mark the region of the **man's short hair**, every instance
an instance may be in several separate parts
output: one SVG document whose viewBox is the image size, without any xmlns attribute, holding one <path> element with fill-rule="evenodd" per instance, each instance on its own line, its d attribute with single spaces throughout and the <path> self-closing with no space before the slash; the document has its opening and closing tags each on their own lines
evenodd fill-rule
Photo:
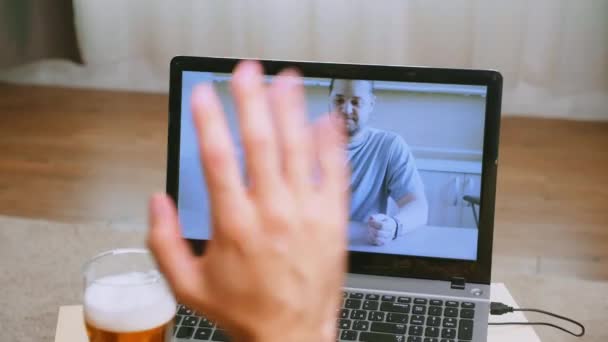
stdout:
<svg viewBox="0 0 608 342">
<path fill-rule="evenodd" d="M 373 95 L 374 93 L 374 81 L 372 80 L 364 80 L 354 79 L 349 81 L 365 81 L 370 83 L 370 91 Z M 329 95 L 332 92 L 335 79 L 332 78 L 330 81 L 329 90 Z"/>
</svg>

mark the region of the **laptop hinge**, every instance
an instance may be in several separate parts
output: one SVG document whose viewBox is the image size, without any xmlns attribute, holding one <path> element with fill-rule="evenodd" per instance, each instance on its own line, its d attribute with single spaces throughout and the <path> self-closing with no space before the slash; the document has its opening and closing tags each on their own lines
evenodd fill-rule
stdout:
<svg viewBox="0 0 608 342">
<path fill-rule="evenodd" d="M 455 289 L 464 290 L 465 288 L 466 283 L 465 278 L 461 277 L 452 277 L 451 280 L 451 289 Z"/>
</svg>

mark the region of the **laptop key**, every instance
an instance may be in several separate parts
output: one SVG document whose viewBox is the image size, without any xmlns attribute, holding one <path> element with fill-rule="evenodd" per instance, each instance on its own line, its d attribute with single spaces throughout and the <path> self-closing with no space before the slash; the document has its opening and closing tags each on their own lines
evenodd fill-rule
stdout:
<svg viewBox="0 0 608 342">
<path fill-rule="evenodd" d="M 190 309 L 185 306 L 181 305 L 178 311 L 178 314 L 183 315 L 189 316 L 194 314 L 194 311 Z"/>
<path fill-rule="evenodd" d="M 343 340 L 353 340 L 353 341 L 357 339 L 357 333 L 356 331 L 348 330 L 343 330 L 340 335 L 340 339 Z"/>
<path fill-rule="evenodd" d="M 353 324 L 353 330 L 365 331 L 369 330 L 370 322 L 366 321 L 355 321 Z"/>
<path fill-rule="evenodd" d="M 423 334 L 423 328 L 422 326 L 414 325 L 410 325 L 409 329 L 408 331 L 409 335 L 416 336 L 422 336 Z"/>
<path fill-rule="evenodd" d="M 208 319 L 202 316 L 199 322 L 198 326 L 202 328 L 212 328 L 214 325 L 215 324 Z"/>
<path fill-rule="evenodd" d="M 363 299 L 364 295 L 363 293 L 350 293 L 349 298 L 356 299 Z"/>
<path fill-rule="evenodd" d="M 415 298 L 414 300 L 414 304 L 427 304 L 427 299 L 419 298 Z"/>
<path fill-rule="evenodd" d="M 425 336 L 432 337 L 439 337 L 439 328 L 433 327 L 427 327 L 425 330 Z"/>
<path fill-rule="evenodd" d="M 429 316 L 427 318 L 426 325 L 432 327 L 439 327 L 441 322 L 441 320 L 439 317 Z"/>
<path fill-rule="evenodd" d="M 440 342 L 455 342 L 455 340 L 451 339 L 441 339 Z"/>
<path fill-rule="evenodd" d="M 383 311 L 390 312 L 405 313 L 409 313 L 411 307 L 407 304 L 398 304 L 386 302 L 382 302 L 380 306 L 380 310 Z"/>
<path fill-rule="evenodd" d="M 347 299 L 345 302 L 344 307 L 350 309 L 360 309 L 361 307 L 361 300 L 357 299 Z"/>
<path fill-rule="evenodd" d="M 185 317 L 182 322 L 181 325 L 186 326 L 197 326 L 199 318 L 197 317 L 191 316 L 187 316 L 189 317 Z"/>
<path fill-rule="evenodd" d="M 368 313 L 368 320 L 371 321 L 384 321 L 385 314 L 384 312 L 372 311 Z"/>
<path fill-rule="evenodd" d="M 456 308 L 449 307 L 444 310 L 444 316 L 449 317 L 458 317 L 458 309 Z"/>
<path fill-rule="evenodd" d="M 410 297 L 398 297 L 398 298 L 397 302 L 403 304 L 410 304 L 412 302 L 412 298 Z"/>
<path fill-rule="evenodd" d="M 211 336 L 212 330 L 207 328 L 198 328 L 196 332 L 192 338 L 194 339 L 203 340 L 208 340 Z"/>
<path fill-rule="evenodd" d="M 176 315 L 174 323 L 176 325 L 180 325 L 181 322 L 183 318 L 184 317 L 180 315 Z"/>
<path fill-rule="evenodd" d="M 444 318 L 443 321 L 443 327 L 446 328 L 456 328 L 457 320 L 454 318 Z"/>
<path fill-rule="evenodd" d="M 418 336 L 409 336 L 407 342 L 423 342 L 422 338 Z"/>
<path fill-rule="evenodd" d="M 194 332 L 194 328 L 192 327 L 185 327 L 183 326 L 179 328 L 176 335 L 177 338 L 190 338 L 193 334 Z"/>
<path fill-rule="evenodd" d="M 387 322 L 394 323 L 407 323 L 408 317 L 409 316 L 405 314 L 393 313 L 388 313 L 386 319 Z"/>
<path fill-rule="evenodd" d="M 351 327 L 351 320 L 345 319 L 339 319 L 338 322 L 338 327 L 341 329 L 350 329 Z"/>
<path fill-rule="evenodd" d="M 410 324 L 417 325 L 424 325 L 424 316 L 422 315 L 412 315 L 410 320 Z"/>
<path fill-rule="evenodd" d="M 365 299 L 369 300 L 373 300 L 376 301 L 380 299 L 380 296 L 377 294 L 367 294 L 365 297 Z"/>
<path fill-rule="evenodd" d="M 472 339 L 473 331 L 473 320 L 469 320 L 463 319 L 464 320 L 460 320 L 459 324 L 458 333 L 458 339 L 463 340 L 470 340 Z"/>
<path fill-rule="evenodd" d="M 475 308 L 475 303 L 469 302 L 463 302 L 461 305 L 462 308 L 471 309 Z"/>
<path fill-rule="evenodd" d="M 435 306 L 430 306 L 429 309 L 428 314 L 432 316 L 441 316 L 443 311 L 442 308 L 443 307 Z"/>
<path fill-rule="evenodd" d="M 446 328 L 444 328 L 441 333 L 441 337 L 447 339 L 454 339 L 456 336 L 456 329 Z"/>
<path fill-rule="evenodd" d="M 454 301 L 446 301 L 445 305 L 448 307 L 457 307 L 459 306 L 458 302 Z"/>
<path fill-rule="evenodd" d="M 379 306 L 379 302 L 377 301 L 366 300 L 363 304 L 363 309 L 368 310 L 377 310 Z"/>
<path fill-rule="evenodd" d="M 353 319 L 361 320 L 366 318 L 367 314 L 368 313 L 364 310 L 352 310 L 351 315 L 350 313 L 350 318 Z"/>
<path fill-rule="evenodd" d="M 474 310 L 470 309 L 461 309 L 460 313 L 460 317 L 463 318 L 470 319 L 474 318 Z"/>
<path fill-rule="evenodd" d="M 227 335 L 225 331 L 216 329 L 211 339 L 211 340 L 216 341 L 230 341 L 230 337 Z"/>
<path fill-rule="evenodd" d="M 426 314 L 426 306 L 422 305 L 414 305 L 412 311 L 413 314 L 417 314 L 422 315 Z"/>
<path fill-rule="evenodd" d="M 379 332 L 395 334 L 405 334 L 406 332 L 406 325 L 404 324 L 383 323 L 377 322 L 372 322 L 371 325 L 370 330 L 374 332 Z"/>
<path fill-rule="evenodd" d="M 441 300 L 430 300 L 430 305 L 438 306 L 442 306 L 443 305 L 443 301 Z"/>
<path fill-rule="evenodd" d="M 348 318 L 349 316 L 350 310 L 346 309 L 341 309 L 340 312 L 340 318 Z"/>
<path fill-rule="evenodd" d="M 359 336 L 359 341 L 368 342 L 404 342 L 405 337 L 402 335 L 387 334 L 383 333 L 365 332 L 361 332 Z"/>
<path fill-rule="evenodd" d="M 423 341 L 424 342 L 438 342 L 440 341 L 436 338 L 430 337 L 425 337 Z"/>
<path fill-rule="evenodd" d="M 395 296 L 391 295 L 383 295 L 382 297 L 382 301 L 390 302 L 394 302 L 395 300 Z"/>
</svg>

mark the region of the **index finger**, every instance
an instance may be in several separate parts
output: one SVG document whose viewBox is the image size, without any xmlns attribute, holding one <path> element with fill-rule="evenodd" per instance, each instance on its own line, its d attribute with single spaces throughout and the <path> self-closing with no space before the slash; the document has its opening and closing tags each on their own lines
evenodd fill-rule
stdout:
<svg viewBox="0 0 608 342">
<path fill-rule="evenodd" d="M 196 87 L 192 97 L 192 105 L 196 130 L 198 135 L 201 160 L 212 208 L 212 222 L 217 223 L 233 216 L 221 214 L 238 212 L 244 208 L 247 202 L 245 189 L 237 161 L 234 146 L 219 99 L 211 86 L 206 84 Z M 236 227 L 228 223 L 227 225 L 215 224 L 214 227 Z"/>
<path fill-rule="evenodd" d="M 252 182 L 253 193 L 267 199 L 273 198 L 276 193 L 282 189 L 282 180 L 279 162 L 275 128 L 270 112 L 262 67 L 257 61 L 242 61 L 235 69 L 231 84 L 239 119 L 239 127 L 243 141 L 248 180 Z"/>
</svg>

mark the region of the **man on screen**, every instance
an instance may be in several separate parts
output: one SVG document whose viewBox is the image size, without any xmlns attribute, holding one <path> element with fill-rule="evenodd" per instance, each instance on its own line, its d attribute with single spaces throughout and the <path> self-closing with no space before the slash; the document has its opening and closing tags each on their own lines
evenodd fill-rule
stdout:
<svg viewBox="0 0 608 342">
<path fill-rule="evenodd" d="M 365 80 L 345 80 L 335 79 L 330 82 L 330 110 L 335 115 L 339 115 L 346 122 L 348 138 L 347 153 L 352 172 L 350 185 L 352 194 L 350 214 L 350 220 L 366 223 L 368 231 L 368 241 L 372 244 L 381 246 L 389 243 L 407 232 L 427 223 L 428 207 L 423 185 L 410 150 L 403 138 L 393 132 L 372 128 L 367 126 L 371 114 L 374 109 L 376 98 L 373 91 L 373 82 Z M 387 210 L 389 196 L 397 203 L 398 211 L 390 216 Z"/>
</svg>

